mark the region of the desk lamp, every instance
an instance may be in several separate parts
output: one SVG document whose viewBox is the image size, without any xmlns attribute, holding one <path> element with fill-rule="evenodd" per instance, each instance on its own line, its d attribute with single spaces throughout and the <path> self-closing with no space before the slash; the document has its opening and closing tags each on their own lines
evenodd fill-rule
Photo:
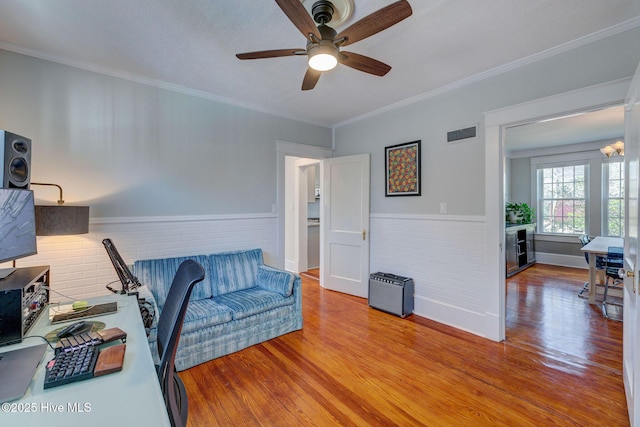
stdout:
<svg viewBox="0 0 640 427">
<path fill-rule="evenodd" d="M 56 205 L 35 205 L 36 231 L 36 235 L 40 236 L 69 235 L 84 234 L 88 233 L 89 223 L 89 206 L 70 206 L 64 205 L 63 194 L 62 187 L 56 184 L 42 183 L 31 182 L 31 185 L 52 186 L 59 188 L 59 199 Z"/>
</svg>

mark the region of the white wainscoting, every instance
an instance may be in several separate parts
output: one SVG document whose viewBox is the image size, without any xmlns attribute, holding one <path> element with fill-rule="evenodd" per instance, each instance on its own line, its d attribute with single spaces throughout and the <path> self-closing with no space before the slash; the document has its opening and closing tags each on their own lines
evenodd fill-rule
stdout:
<svg viewBox="0 0 640 427">
<path fill-rule="evenodd" d="M 498 313 L 492 313 L 488 301 L 496 299 L 498 284 L 489 284 L 486 278 L 486 244 L 485 217 L 471 216 L 373 214 L 371 218 L 371 272 L 384 272 L 413 278 L 415 285 L 415 314 L 483 336 L 492 334 L 487 328 L 496 321 Z"/>
<path fill-rule="evenodd" d="M 204 254 L 233 250 L 259 248 L 263 250 L 265 263 L 276 266 L 277 261 L 277 214 L 263 214 L 203 216 L 95 219 L 90 222 L 90 234 L 71 236 L 49 236 L 37 238 L 38 254 L 15 261 L 17 267 L 51 265 L 51 288 L 74 300 L 111 293 L 104 287 L 108 283 L 116 281 L 114 288 L 120 288 L 118 278 L 102 243 L 103 238 L 111 238 L 126 263 L 133 264 L 135 260 L 176 256 Z M 53 293 L 50 299 L 54 301 L 65 301 L 69 299 Z M 11 266 L 7 262 L 2 267 Z"/>
</svg>

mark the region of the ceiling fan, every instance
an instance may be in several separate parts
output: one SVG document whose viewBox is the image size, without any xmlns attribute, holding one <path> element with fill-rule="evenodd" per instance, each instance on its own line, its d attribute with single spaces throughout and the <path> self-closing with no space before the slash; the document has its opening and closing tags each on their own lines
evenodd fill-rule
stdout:
<svg viewBox="0 0 640 427">
<path fill-rule="evenodd" d="M 382 31 L 412 15 L 411 5 L 405 0 L 397 1 L 361 19 L 339 33 L 327 25 L 332 19 L 335 9 L 334 5 L 329 0 L 320 0 L 315 2 L 312 7 L 313 20 L 300 0 L 276 0 L 276 2 L 290 20 L 307 39 L 306 49 L 281 49 L 241 53 L 235 55 L 241 60 L 303 55 L 307 55 L 309 67 L 302 82 L 302 90 L 309 90 L 314 88 L 323 71 L 331 70 L 339 63 L 360 71 L 379 76 L 383 76 L 391 70 L 390 66 L 372 58 L 352 52 L 340 51 L 341 47 L 352 44 Z"/>
</svg>

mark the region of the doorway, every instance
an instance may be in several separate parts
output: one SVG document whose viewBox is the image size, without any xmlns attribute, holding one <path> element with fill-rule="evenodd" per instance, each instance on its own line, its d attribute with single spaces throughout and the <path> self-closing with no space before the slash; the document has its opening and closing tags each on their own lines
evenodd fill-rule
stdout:
<svg viewBox="0 0 640 427">
<path fill-rule="evenodd" d="M 609 212 L 607 208 L 614 206 L 614 201 L 618 201 L 621 207 L 624 194 L 622 185 L 616 193 L 608 191 L 608 184 L 614 184 L 613 175 L 617 171 L 618 183 L 623 184 L 624 173 L 623 156 L 613 155 L 608 158 L 599 149 L 624 140 L 624 105 L 619 105 L 547 119 L 504 129 L 504 162 L 505 178 L 503 190 L 505 203 L 520 205 L 525 203 L 534 211 L 530 222 L 535 228 L 535 252 L 539 253 L 537 262 L 580 268 L 585 268 L 584 255 L 576 250 L 580 246 L 576 235 L 599 236 L 603 235 L 621 237 L 623 228 L 623 212 Z M 553 193 L 545 196 L 546 203 L 557 207 L 555 214 L 545 216 L 538 199 L 538 174 L 553 174 L 546 178 L 550 182 L 545 186 L 556 189 Z M 507 254 L 513 252 L 510 246 L 505 248 Z M 570 210 L 569 214 L 563 214 L 562 210 Z M 517 224 L 508 223 L 510 229 Z M 574 176 L 569 172 L 582 174 Z"/>
<path fill-rule="evenodd" d="M 505 340 L 505 305 L 506 293 L 505 230 L 504 199 L 505 163 L 505 133 L 507 128 L 561 116 L 623 104 L 631 79 L 625 79 L 586 88 L 541 99 L 485 113 L 485 180 L 487 263 L 487 281 L 492 298 L 488 298 L 487 313 L 491 314 L 486 325 L 486 336 L 497 341 Z"/>
<path fill-rule="evenodd" d="M 580 359 L 588 359 L 592 352 L 587 339 L 577 334 L 573 323 L 582 317 L 589 319 L 585 324 L 606 324 L 598 305 L 589 305 L 588 300 L 579 296 L 584 284 L 588 280 L 587 263 L 577 235 L 622 237 L 624 226 L 624 209 L 616 211 L 615 207 L 624 207 L 624 158 L 618 155 L 607 158 L 599 149 L 624 139 L 624 106 L 619 105 L 589 111 L 579 112 L 504 129 L 504 154 L 505 180 L 503 189 L 505 202 L 515 205 L 528 204 L 534 212 L 531 224 L 519 225 L 505 220 L 505 247 L 507 270 L 516 273 L 507 280 L 506 322 L 506 338 L 511 342 L 535 345 L 540 336 L 555 337 L 544 342 L 545 346 L 555 351 Z M 526 333 L 521 335 L 522 329 L 512 327 L 528 319 L 518 319 L 519 311 L 513 309 L 514 300 L 522 302 L 532 298 L 545 305 L 544 314 L 535 323 L 538 335 Z M 521 252 L 541 267 L 535 271 L 547 271 L 542 267 L 559 266 L 552 277 L 519 271 L 508 260 Z M 527 238 L 526 247 L 508 236 L 515 236 L 515 231 L 526 227 L 533 232 L 531 242 Z M 564 318 L 563 322 L 547 322 L 549 318 Z M 613 171 L 617 171 L 619 180 L 612 180 Z M 537 200 L 542 196 L 547 209 Z M 541 180 L 545 182 L 544 194 L 539 194 L 543 190 Z M 570 319 L 566 313 L 576 313 Z M 602 300 L 602 288 L 598 287 L 600 296 Z M 528 261 L 525 267 L 532 268 Z"/>
<path fill-rule="evenodd" d="M 297 272 L 302 270 L 299 266 L 300 259 L 293 258 L 303 252 L 298 238 L 292 238 L 296 231 L 301 234 L 300 229 L 309 219 L 301 215 L 300 200 L 307 197 L 301 195 L 304 187 L 300 185 L 302 173 L 294 166 L 295 160 L 290 157 L 299 157 L 311 161 L 315 159 L 320 165 L 320 182 L 319 190 L 322 201 L 320 209 L 325 225 L 320 226 L 320 285 L 330 289 L 363 297 L 367 296 L 369 257 L 369 207 L 370 159 L 368 154 L 354 155 L 337 158 L 331 157 L 332 152 L 322 148 L 286 143 L 278 143 L 278 205 L 274 207 L 274 212 L 278 212 L 278 251 L 285 269 Z M 288 259 L 286 252 L 291 247 L 295 248 Z M 293 227 L 294 233 L 286 233 L 287 227 Z M 289 164 L 292 171 L 290 175 L 286 173 Z"/>
<path fill-rule="evenodd" d="M 286 234 L 285 240 L 286 244 L 285 252 L 287 269 L 300 274 L 313 270 L 319 274 L 320 262 L 320 174 L 321 160 L 316 159 L 287 156 L 286 161 L 287 165 L 286 184 L 288 190 L 285 197 L 285 204 L 287 208 L 285 212 Z"/>
<path fill-rule="evenodd" d="M 300 239 L 295 236 L 300 234 L 300 227 L 306 227 L 306 216 L 308 211 L 306 197 L 302 205 L 303 197 L 300 196 L 300 185 L 296 183 L 296 175 L 299 183 L 300 173 L 294 164 L 297 159 L 305 159 L 310 164 L 314 163 L 318 164 L 323 159 L 332 157 L 333 153 L 331 149 L 301 144 L 277 141 L 278 191 L 278 202 L 273 211 L 278 214 L 278 257 L 283 268 L 298 273 L 300 269 L 298 267 Z M 305 216 L 301 221 L 301 214 Z"/>
</svg>

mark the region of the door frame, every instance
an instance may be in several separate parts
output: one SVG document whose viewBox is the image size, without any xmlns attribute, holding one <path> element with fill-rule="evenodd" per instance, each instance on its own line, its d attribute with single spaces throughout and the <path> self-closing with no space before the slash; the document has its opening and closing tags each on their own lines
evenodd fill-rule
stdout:
<svg viewBox="0 0 640 427">
<path fill-rule="evenodd" d="M 286 164 L 285 157 L 288 156 L 317 159 L 319 160 L 333 157 L 334 149 L 278 140 L 276 141 L 277 161 L 277 201 L 272 210 L 277 216 L 277 260 L 275 266 L 281 268 L 285 268 L 285 191 L 286 180 L 285 178 Z"/>
<path fill-rule="evenodd" d="M 505 238 L 504 201 L 504 132 L 506 127 L 529 123 L 549 118 L 623 104 L 632 78 L 624 78 L 507 107 L 485 113 L 485 185 L 487 286 L 488 296 L 486 305 L 487 321 L 485 327 L 486 337 L 500 342 L 505 339 L 506 329 L 506 281 L 504 251 Z"/>
<path fill-rule="evenodd" d="M 295 198 L 294 217 L 294 227 L 296 231 L 294 242 L 294 246 L 297 257 L 295 261 L 295 269 L 298 273 L 308 270 L 308 228 L 307 224 L 308 212 L 308 198 L 307 189 L 309 177 L 307 171 L 310 166 L 317 166 L 319 169 L 322 159 L 317 159 L 303 158 L 297 157 L 294 163 L 294 194 Z"/>
</svg>

